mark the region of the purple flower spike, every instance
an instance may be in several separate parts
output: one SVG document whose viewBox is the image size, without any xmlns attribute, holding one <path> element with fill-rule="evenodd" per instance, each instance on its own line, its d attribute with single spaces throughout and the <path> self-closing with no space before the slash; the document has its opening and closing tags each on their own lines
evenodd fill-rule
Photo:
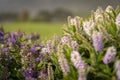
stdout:
<svg viewBox="0 0 120 80">
<path fill-rule="evenodd" d="M 101 51 L 103 48 L 104 47 L 103 42 L 102 34 L 99 32 L 94 32 L 92 35 L 93 44 L 95 51 Z"/>
<path fill-rule="evenodd" d="M 32 68 L 28 68 L 24 71 L 24 75 L 27 79 L 27 77 L 34 77 L 34 70 L 33 72 Z"/>
<path fill-rule="evenodd" d="M 113 61 L 116 55 L 116 48 L 113 46 L 108 48 L 106 53 L 103 59 L 103 61 L 106 65 L 107 64 Z"/>
<path fill-rule="evenodd" d="M 14 33 L 10 33 L 9 36 L 10 34 L 10 41 L 14 43 L 16 42 L 16 37 Z"/>
<path fill-rule="evenodd" d="M 4 39 L 4 30 L 1 26 L 0 31 L 0 41 L 3 41 Z"/>
</svg>

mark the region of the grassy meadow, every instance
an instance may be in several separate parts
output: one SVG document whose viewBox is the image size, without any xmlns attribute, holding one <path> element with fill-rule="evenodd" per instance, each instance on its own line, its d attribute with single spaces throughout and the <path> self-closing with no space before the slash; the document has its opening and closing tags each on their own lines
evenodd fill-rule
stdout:
<svg viewBox="0 0 120 80">
<path fill-rule="evenodd" d="M 52 36 L 55 35 L 61 35 L 62 33 L 62 29 L 61 28 L 63 27 L 63 23 L 57 22 L 55 23 L 54 21 L 53 23 L 47 22 L 5 22 L 7 23 L 3 22 L 5 23 L 0 23 L 0 25 L 2 25 L 7 33 L 9 31 L 14 31 L 21 30 L 25 32 L 30 33 L 34 32 L 35 33 L 39 33 L 41 37 L 41 40 L 46 40 Z"/>
</svg>

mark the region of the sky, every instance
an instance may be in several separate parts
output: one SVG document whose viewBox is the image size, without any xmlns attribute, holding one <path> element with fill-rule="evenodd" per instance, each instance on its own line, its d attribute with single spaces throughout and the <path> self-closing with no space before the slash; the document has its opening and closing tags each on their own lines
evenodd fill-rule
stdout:
<svg viewBox="0 0 120 80">
<path fill-rule="evenodd" d="M 32 13 L 30 14 L 35 14 L 37 12 L 41 10 L 47 10 L 51 11 L 56 9 L 58 8 L 62 8 L 67 9 L 73 12 L 89 13 L 92 11 L 90 10 L 96 10 L 98 6 L 100 6 L 105 9 L 105 7 L 109 6 L 107 5 L 111 5 L 115 8 L 118 5 L 120 5 L 120 0 L 0 0 L 0 12 L 11 12 L 11 11 L 15 12 L 19 12 L 25 9 L 26 9 L 30 12 Z"/>
</svg>

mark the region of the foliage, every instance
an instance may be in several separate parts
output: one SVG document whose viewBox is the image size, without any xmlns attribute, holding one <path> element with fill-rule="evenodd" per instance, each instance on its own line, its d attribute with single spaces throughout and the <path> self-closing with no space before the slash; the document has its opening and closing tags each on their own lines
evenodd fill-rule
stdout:
<svg viewBox="0 0 120 80">
<path fill-rule="evenodd" d="M 100 8 L 100 7 L 94 12 L 92 12 L 90 17 L 86 19 L 79 17 L 78 16 L 74 18 L 68 17 L 68 25 L 66 25 L 63 29 L 64 33 L 62 38 L 58 40 L 60 41 L 59 42 L 56 47 L 58 47 L 58 49 L 56 49 L 58 58 L 58 61 L 61 69 L 63 73 L 63 80 L 106 80 L 119 80 L 120 78 L 120 66 L 119 62 L 120 56 L 119 52 L 120 45 L 119 41 L 120 41 L 120 17 L 120 8 L 118 7 L 115 9 L 114 9 L 110 6 L 108 6 L 105 11 Z M 62 65 L 59 59 L 61 60 L 63 64 Z M 70 66 L 66 66 L 66 64 L 68 65 Z M 70 70 L 65 70 L 68 69 Z"/>
<path fill-rule="evenodd" d="M 40 43 L 39 36 L 38 34 L 33 34 L 29 35 L 20 31 L 17 32 L 5 33 L 2 27 L 0 30 L 0 62 L 0 79 L 3 80 L 7 79 L 28 80 L 64 80 L 120 80 L 120 42 L 120 9 L 118 6 L 115 10 L 110 6 L 108 6 L 105 11 L 101 8 L 99 7 L 96 11 L 91 13 L 91 15 L 88 19 L 84 19 L 79 17 L 78 16 L 74 18 L 68 17 L 68 25 L 64 26 L 63 31 L 64 32 L 62 37 L 54 36 L 52 40 L 48 40 L 44 43 Z"/>
</svg>

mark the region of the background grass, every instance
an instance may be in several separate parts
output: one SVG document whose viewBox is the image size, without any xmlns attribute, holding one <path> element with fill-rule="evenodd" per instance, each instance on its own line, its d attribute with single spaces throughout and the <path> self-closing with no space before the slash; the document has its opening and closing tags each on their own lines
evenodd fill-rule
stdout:
<svg viewBox="0 0 120 80">
<path fill-rule="evenodd" d="M 62 29 L 61 29 L 63 25 L 63 23 L 59 22 L 55 22 L 51 23 L 47 22 L 5 22 L 7 23 L 3 22 L 5 23 L 0 23 L 0 26 L 1 24 L 4 28 L 6 32 L 11 31 L 15 31 L 19 30 L 30 33 L 35 32 L 40 34 L 42 40 L 46 40 L 56 34 L 59 35 L 63 34 L 62 33 Z"/>
</svg>

